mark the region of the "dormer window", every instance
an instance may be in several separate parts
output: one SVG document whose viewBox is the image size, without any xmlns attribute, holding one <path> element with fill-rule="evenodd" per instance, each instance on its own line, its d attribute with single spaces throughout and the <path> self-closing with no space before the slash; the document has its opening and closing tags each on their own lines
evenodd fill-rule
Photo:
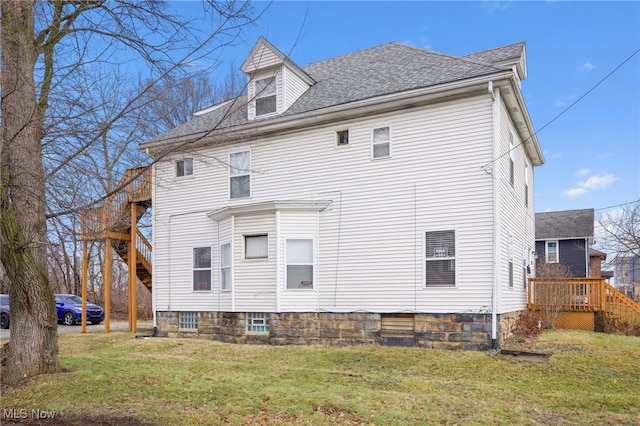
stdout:
<svg viewBox="0 0 640 426">
<path fill-rule="evenodd" d="M 268 78 L 260 79 L 255 81 L 255 106 L 256 116 L 260 116 L 275 113 L 277 109 L 276 82 L 276 77 L 270 77 Z"/>
</svg>

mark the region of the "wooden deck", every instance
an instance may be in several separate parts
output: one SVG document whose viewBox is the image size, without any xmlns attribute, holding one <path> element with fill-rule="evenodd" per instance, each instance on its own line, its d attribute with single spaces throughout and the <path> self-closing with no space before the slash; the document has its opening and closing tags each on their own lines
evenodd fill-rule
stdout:
<svg viewBox="0 0 640 426">
<path fill-rule="evenodd" d="M 573 322 L 582 323 L 589 313 L 594 314 L 598 312 L 604 312 L 606 318 L 615 325 L 621 327 L 625 325 L 640 323 L 640 305 L 611 286 L 604 279 L 594 278 L 545 279 L 533 278 L 528 281 L 528 308 L 532 310 L 544 311 L 550 309 L 561 313 L 560 317 L 570 324 Z M 574 319 L 569 318 L 572 314 Z"/>
</svg>

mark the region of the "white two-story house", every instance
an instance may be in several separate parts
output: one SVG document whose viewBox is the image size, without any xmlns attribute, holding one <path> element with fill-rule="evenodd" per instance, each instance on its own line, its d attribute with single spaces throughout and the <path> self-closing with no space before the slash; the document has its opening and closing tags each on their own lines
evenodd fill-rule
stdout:
<svg viewBox="0 0 640 426">
<path fill-rule="evenodd" d="M 533 203 L 533 170 L 545 162 L 520 89 L 527 73 L 524 42 L 462 56 L 444 54 L 394 42 L 300 67 L 261 37 L 240 68 L 248 77 L 248 94 L 200 112 L 190 121 L 141 145 L 153 159 L 153 308 L 158 332 L 170 335 L 196 335 L 226 342 L 258 342 L 274 344 L 388 344 L 480 350 L 497 346 L 526 304 L 526 274 L 534 268 L 535 226 Z"/>
</svg>

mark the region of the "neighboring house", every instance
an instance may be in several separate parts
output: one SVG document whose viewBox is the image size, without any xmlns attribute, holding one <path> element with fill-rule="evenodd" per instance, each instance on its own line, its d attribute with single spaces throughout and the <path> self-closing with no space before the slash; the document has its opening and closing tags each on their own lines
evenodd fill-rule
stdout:
<svg viewBox="0 0 640 426">
<path fill-rule="evenodd" d="M 638 301 L 640 301 L 640 259 L 636 256 L 621 256 L 615 259 L 615 287 L 629 297 L 633 298 Z"/>
<path fill-rule="evenodd" d="M 573 277 L 602 278 L 601 268 L 602 261 L 606 260 L 606 254 L 593 248 L 594 242 L 594 209 L 575 210 L 544 212 L 535 214 L 535 247 L 538 263 L 560 263 L 568 266 Z"/>
<path fill-rule="evenodd" d="M 276 344 L 393 344 L 463 349 L 488 349 L 509 333 L 519 312 L 526 308 L 527 269 L 534 264 L 533 168 L 545 162 L 520 90 L 526 75 L 525 43 L 519 43 L 460 57 L 395 43 L 391 43 L 300 67 L 261 37 L 241 67 L 248 79 L 248 95 L 201 111 L 189 122 L 141 145 L 156 161 L 153 172 L 153 304 L 157 331 L 170 335 L 198 335 L 228 342 L 256 342 Z"/>
</svg>

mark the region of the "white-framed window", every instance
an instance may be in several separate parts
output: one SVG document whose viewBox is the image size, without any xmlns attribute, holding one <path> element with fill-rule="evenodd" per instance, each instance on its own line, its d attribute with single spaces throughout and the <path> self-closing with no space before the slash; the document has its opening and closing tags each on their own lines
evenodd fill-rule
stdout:
<svg viewBox="0 0 640 426">
<path fill-rule="evenodd" d="M 372 158 L 376 159 L 379 158 L 386 158 L 391 156 L 391 131 L 389 126 L 385 127 L 381 127 L 372 129 Z"/>
<path fill-rule="evenodd" d="M 528 208 L 529 202 L 529 168 L 527 163 L 525 160 L 524 169 L 524 198 L 525 206 L 527 206 Z"/>
<path fill-rule="evenodd" d="M 245 241 L 245 259 L 261 259 L 268 258 L 268 235 L 264 234 L 265 235 L 248 235 L 244 237 Z"/>
<path fill-rule="evenodd" d="M 189 176 L 193 175 L 194 171 L 193 164 L 193 158 L 184 158 L 176 161 L 175 165 L 176 177 L 182 177 Z"/>
<path fill-rule="evenodd" d="M 180 311 L 179 314 L 179 329 L 184 330 L 197 330 L 198 326 L 198 317 L 197 312 L 184 312 Z"/>
<path fill-rule="evenodd" d="M 314 243 L 313 239 L 293 238 L 286 240 L 286 289 L 313 289 L 314 265 Z"/>
<path fill-rule="evenodd" d="M 558 241 L 547 241 L 545 242 L 545 246 L 546 262 L 549 263 L 558 263 L 559 261 L 559 256 Z"/>
<path fill-rule="evenodd" d="M 512 260 L 510 260 L 509 263 L 509 288 L 513 288 L 514 286 L 514 265 Z"/>
<path fill-rule="evenodd" d="M 338 131 L 336 134 L 336 142 L 338 146 L 345 146 L 349 144 L 349 132 L 348 130 L 344 130 L 342 131 Z"/>
<path fill-rule="evenodd" d="M 514 186 L 515 180 L 515 154 L 514 137 L 512 132 L 509 132 L 509 181 L 512 186 Z"/>
<path fill-rule="evenodd" d="M 270 313 L 247 313 L 247 332 L 260 333 L 269 333 L 270 329 L 269 322 Z"/>
<path fill-rule="evenodd" d="M 456 254 L 455 231 L 451 230 L 443 231 L 429 231 L 425 232 L 425 269 L 424 278 L 426 287 L 447 286 L 455 286 L 456 282 Z"/>
<path fill-rule="evenodd" d="M 225 291 L 231 290 L 231 243 L 228 243 L 220 245 L 220 290 Z"/>
<path fill-rule="evenodd" d="M 509 288 L 513 288 L 514 284 L 514 264 L 513 266 L 514 253 L 513 236 L 509 234 L 508 237 L 508 245 L 509 277 Z"/>
<path fill-rule="evenodd" d="M 195 247 L 193 250 L 193 291 L 211 291 L 211 278 L 212 274 L 211 263 L 211 247 Z"/>
<path fill-rule="evenodd" d="M 264 79 L 255 80 L 255 113 L 256 117 L 277 112 L 277 101 L 276 76 L 262 78 Z"/>
<path fill-rule="evenodd" d="M 249 150 L 247 150 L 229 154 L 229 199 L 244 198 L 250 197 L 251 191 L 251 155 Z"/>
</svg>

